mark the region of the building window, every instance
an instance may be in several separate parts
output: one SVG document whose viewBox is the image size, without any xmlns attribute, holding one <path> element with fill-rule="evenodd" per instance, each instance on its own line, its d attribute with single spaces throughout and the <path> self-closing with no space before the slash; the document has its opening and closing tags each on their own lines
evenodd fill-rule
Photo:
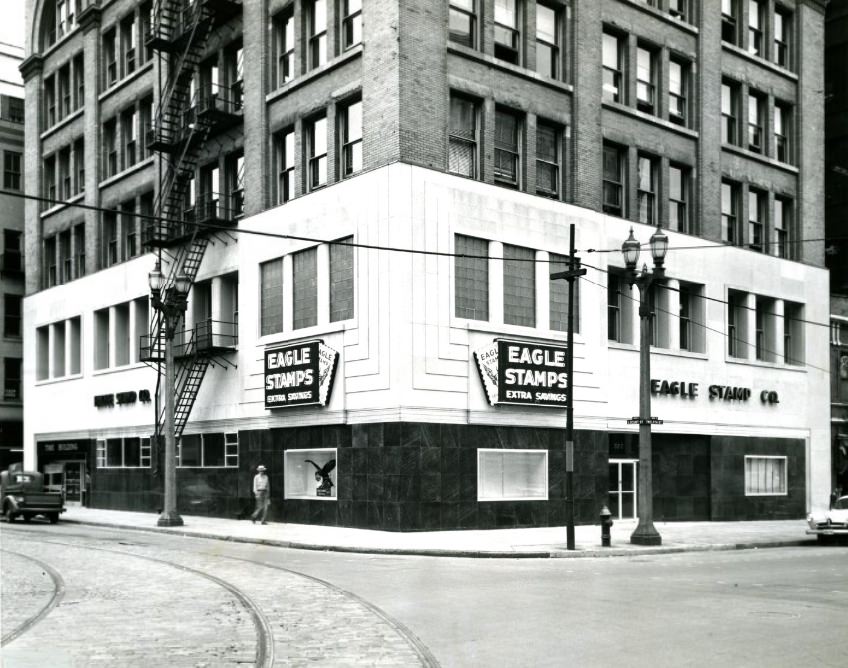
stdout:
<svg viewBox="0 0 848 668">
<path fill-rule="evenodd" d="M 569 281 L 561 279 L 550 280 L 549 299 L 550 329 L 558 331 L 567 331 L 568 321 L 569 287 Z M 574 332 L 580 332 L 580 281 L 575 279 L 574 284 L 573 327 Z M 568 256 L 550 253 L 550 273 L 569 270 Z"/>
<path fill-rule="evenodd" d="M 73 235 L 74 254 L 75 262 L 74 275 L 78 278 L 86 275 L 85 258 L 85 227 L 84 223 L 80 223 L 74 226 Z"/>
<path fill-rule="evenodd" d="M 6 401 L 22 401 L 22 376 L 21 372 L 22 366 L 22 360 L 19 358 L 4 358 L 4 392 L 3 399 Z"/>
<path fill-rule="evenodd" d="M 120 242 L 121 255 L 123 259 L 130 259 L 138 254 L 138 248 L 136 226 L 135 200 L 131 199 L 121 204 L 121 244 Z"/>
<path fill-rule="evenodd" d="M 4 296 L 4 336 L 18 338 L 22 336 L 22 299 L 20 295 L 6 293 Z"/>
<path fill-rule="evenodd" d="M 689 197 L 689 185 L 688 180 L 689 172 L 687 168 L 669 164 L 669 221 L 668 226 L 670 230 L 681 232 L 690 232 L 688 203 Z"/>
<path fill-rule="evenodd" d="M 788 258 L 788 231 L 791 218 L 791 204 L 788 200 L 776 197 L 774 203 L 774 222 L 773 229 L 774 233 L 773 244 L 773 254 L 781 258 Z"/>
<path fill-rule="evenodd" d="M 111 119 L 104 124 L 103 129 L 104 165 L 105 172 L 104 178 L 111 177 L 118 173 L 119 165 L 117 145 L 117 134 L 116 119 Z"/>
<path fill-rule="evenodd" d="M 727 314 L 728 320 L 727 334 L 728 344 L 728 356 L 736 358 L 747 358 L 747 319 L 746 294 L 729 289 L 728 294 Z"/>
<path fill-rule="evenodd" d="M 81 109 L 84 105 L 85 80 L 84 69 L 84 63 L 83 54 L 79 53 L 74 57 L 73 64 L 73 88 L 75 92 L 75 100 L 74 109 Z"/>
<path fill-rule="evenodd" d="M 295 195 L 295 137 L 293 128 L 289 128 L 277 135 L 276 139 L 277 183 L 277 204 L 282 204 L 292 199 Z"/>
<path fill-rule="evenodd" d="M 50 326 L 41 326 L 36 329 L 36 365 L 35 376 L 37 381 L 46 380 L 49 376 L 49 336 Z"/>
<path fill-rule="evenodd" d="M 688 73 L 689 69 L 688 65 L 670 58 L 669 65 L 669 120 L 672 122 L 685 127 L 688 123 L 687 104 Z"/>
<path fill-rule="evenodd" d="M 657 220 L 657 210 L 656 203 L 658 159 L 643 155 L 639 155 L 637 164 L 638 170 L 637 202 L 638 206 L 638 221 L 645 224 L 655 225 Z"/>
<path fill-rule="evenodd" d="M 59 259 L 60 283 L 66 283 L 73 279 L 72 267 L 71 244 L 71 230 L 69 229 L 62 232 L 58 235 L 59 241 Z"/>
<path fill-rule="evenodd" d="M 123 76 L 127 76 L 136 70 L 136 26 L 134 13 L 121 22 L 121 42 L 123 70 Z"/>
<path fill-rule="evenodd" d="M 59 69 L 58 75 L 59 97 L 59 115 L 60 119 L 65 118 L 70 115 L 72 108 L 72 92 L 71 87 L 70 64 L 68 63 Z"/>
<path fill-rule="evenodd" d="M 489 280 L 488 241 L 472 237 L 456 234 L 455 239 L 455 317 L 486 321 L 489 317 Z"/>
<path fill-rule="evenodd" d="M 283 332 L 283 262 L 282 257 L 260 264 L 260 334 L 263 336 Z"/>
<path fill-rule="evenodd" d="M 721 110 L 722 116 L 721 137 L 722 143 L 731 144 L 738 144 L 738 134 L 737 136 L 738 118 L 739 90 L 737 84 L 724 81 L 721 86 Z"/>
<path fill-rule="evenodd" d="M 137 148 L 137 116 L 134 108 L 130 108 L 123 113 L 121 117 L 121 127 L 123 143 L 123 169 L 127 169 L 133 165 L 138 161 Z"/>
<path fill-rule="evenodd" d="M 722 40 L 731 44 L 738 45 L 738 15 L 739 9 L 738 4 L 739 0 L 722 0 L 721 6 L 722 20 L 721 36 Z"/>
<path fill-rule="evenodd" d="M 96 441 L 96 460 L 97 468 L 149 468 L 151 464 L 151 451 L 150 438 L 126 437 L 120 438 L 101 439 Z"/>
<path fill-rule="evenodd" d="M 354 318 L 354 253 L 353 240 L 353 236 L 338 240 L 329 246 L 330 296 L 330 322 L 336 322 Z"/>
<path fill-rule="evenodd" d="M 478 501 L 503 501 L 548 500 L 548 450 L 496 450 L 479 448 L 478 452 Z"/>
<path fill-rule="evenodd" d="M 637 48 L 636 79 L 636 88 L 637 108 L 641 111 L 651 114 L 655 114 L 656 67 L 655 64 L 655 54 L 648 49 L 641 46 Z"/>
<path fill-rule="evenodd" d="M 293 254 L 293 283 L 292 287 L 293 303 L 293 328 L 298 329 L 317 325 L 317 248 L 313 247 Z"/>
<path fill-rule="evenodd" d="M 759 456 L 745 455 L 745 496 L 782 496 L 787 494 L 787 458 L 783 456 Z"/>
<path fill-rule="evenodd" d="M 360 43 L 362 34 L 362 4 L 361 0 L 343 0 L 344 5 L 343 10 L 342 28 L 343 42 L 343 48 L 348 49 Z"/>
<path fill-rule="evenodd" d="M 117 48 L 116 39 L 116 31 L 113 29 L 104 34 L 103 39 L 103 51 L 105 63 L 105 83 L 104 88 L 107 88 L 117 82 L 118 78 Z"/>
<path fill-rule="evenodd" d="M 668 13 L 674 18 L 684 22 L 688 21 L 687 5 L 689 0 L 668 0 Z"/>
<path fill-rule="evenodd" d="M 630 343 L 631 337 L 631 329 L 630 322 L 632 311 L 632 303 L 630 299 L 630 289 L 622 275 L 614 273 L 608 273 L 608 307 L 607 311 L 608 317 L 608 340 L 622 343 Z"/>
<path fill-rule="evenodd" d="M 761 57 L 764 56 L 763 23 L 763 8 L 761 4 L 758 0 L 749 0 L 748 13 L 748 52 Z"/>
<path fill-rule="evenodd" d="M 21 184 L 21 163 L 22 153 L 8 150 L 3 150 L 3 166 L 4 170 L 3 177 L 3 186 L 5 189 L 19 191 L 22 189 Z"/>
<path fill-rule="evenodd" d="M 775 346 L 774 337 L 774 300 L 758 296 L 756 299 L 755 310 L 755 355 L 757 360 L 769 362 L 774 361 L 774 350 Z"/>
<path fill-rule="evenodd" d="M 703 287 L 680 282 L 679 291 L 679 331 L 680 349 L 697 353 L 705 353 L 705 334 L 704 330 L 705 308 L 705 301 L 703 297 Z"/>
<path fill-rule="evenodd" d="M 75 180 L 74 193 L 79 194 L 85 191 L 85 158 L 84 139 L 80 138 L 75 141 L 73 147 L 73 152 L 74 174 Z"/>
<path fill-rule="evenodd" d="M 625 101 L 623 93 L 622 82 L 621 39 L 617 36 L 604 32 L 602 38 L 603 93 L 604 101 L 621 102 Z"/>
<path fill-rule="evenodd" d="M 55 75 L 45 76 L 43 83 L 46 124 L 47 128 L 51 127 L 57 122 L 56 107 L 56 92 L 55 87 L 56 79 Z"/>
<path fill-rule="evenodd" d="M 503 244 L 503 305 L 504 323 L 512 325 L 535 327 L 536 323 L 535 308 L 535 297 L 536 293 L 535 278 L 535 250 L 521 247 Z"/>
<path fill-rule="evenodd" d="M 805 343 L 804 336 L 803 305 L 796 303 L 784 301 L 784 325 L 783 329 L 784 339 L 784 363 L 788 365 L 804 365 L 804 349 Z"/>
<path fill-rule="evenodd" d="M 520 184 L 520 120 L 516 114 L 509 110 L 497 109 L 495 121 L 495 141 L 494 172 L 495 182 L 501 185 L 518 188 Z"/>
<path fill-rule="evenodd" d="M 308 9 L 308 54 L 307 61 L 309 70 L 314 69 L 324 64 L 327 58 L 327 29 L 326 0 L 312 0 Z"/>
<path fill-rule="evenodd" d="M 205 433 L 201 434 L 182 435 L 178 444 L 177 458 L 179 467 L 190 468 L 238 468 L 238 433 Z"/>
<path fill-rule="evenodd" d="M 773 58 L 775 63 L 782 67 L 789 67 L 789 33 L 790 15 L 775 8 L 773 29 L 774 39 L 774 51 Z"/>
<path fill-rule="evenodd" d="M 560 130 L 555 126 L 539 120 L 536 130 L 536 190 L 537 194 L 556 199 L 560 198 L 560 171 L 561 157 Z"/>
<path fill-rule="evenodd" d="M 46 282 L 46 287 L 53 287 L 57 284 L 58 276 L 57 278 L 56 241 L 55 235 L 54 237 L 45 238 L 43 242 L 44 254 L 44 267 Z"/>
<path fill-rule="evenodd" d="M 763 248 L 767 198 L 766 193 L 751 189 L 749 189 L 748 198 L 748 205 L 749 235 L 748 244 L 750 249 L 762 252 Z"/>
<path fill-rule="evenodd" d="M 749 94 L 748 99 L 748 150 L 762 154 L 763 150 L 763 119 L 764 101 L 758 94 Z"/>
<path fill-rule="evenodd" d="M 293 79 L 295 75 L 294 68 L 294 60 L 295 38 L 293 5 L 278 15 L 275 21 L 276 77 L 276 87 L 282 86 Z"/>
<path fill-rule="evenodd" d="M 23 232 L 15 230 L 5 229 L 3 231 L 4 243 L 2 261 L 2 269 L 9 272 L 23 272 L 23 259 L 22 250 Z"/>
<path fill-rule="evenodd" d="M 721 186 L 721 212 L 722 234 L 722 241 L 731 244 L 738 244 L 740 240 L 738 225 L 738 211 L 739 185 L 731 182 L 722 181 Z"/>
<path fill-rule="evenodd" d="M 774 104 L 774 111 L 773 128 L 775 145 L 774 148 L 774 156 L 776 160 L 785 163 L 790 163 L 790 147 L 788 133 L 790 115 L 789 110 L 786 106 L 778 104 Z"/>
<path fill-rule="evenodd" d="M 362 170 L 363 164 L 362 141 L 362 102 L 358 101 L 345 107 L 342 113 L 343 124 L 342 131 L 343 176 L 349 176 Z"/>
<path fill-rule="evenodd" d="M 308 159 L 309 167 L 309 189 L 313 190 L 325 186 L 327 182 L 327 117 L 321 117 L 313 120 L 308 127 L 309 155 Z"/>
<path fill-rule="evenodd" d="M 109 267 L 121 261 L 120 254 L 118 220 L 116 213 L 113 211 L 104 211 L 102 215 L 103 227 L 103 236 L 102 240 L 103 246 L 103 267 Z"/>
<path fill-rule="evenodd" d="M 477 105 L 469 99 L 453 95 L 450 99 L 449 159 L 448 169 L 452 173 L 473 178 L 477 177 Z"/>
<path fill-rule="evenodd" d="M 560 45 L 561 23 L 560 13 L 553 7 L 540 3 L 536 6 L 536 70 L 540 75 L 556 79 L 562 79 L 561 54 Z"/>
<path fill-rule="evenodd" d="M 494 0 L 494 27 L 495 57 L 516 65 L 521 64 L 521 31 L 520 0 Z"/>
<path fill-rule="evenodd" d="M 337 450 L 333 448 L 323 448 L 319 449 L 290 449 L 284 451 L 284 486 L 286 499 L 312 499 L 335 500 L 337 496 Z"/>
<path fill-rule="evenodd" d="M 476 48 L 476 0 L 450 0 L 449 11 L 449 37 L 450 41 L 472 48 Z"/>
<path fill-rule="evenodd" d="M 56 170 L 56 156 L 52 155 L 44 159 L 43 175 L 44 179 L 44 193 L 47 200 L 50 200 L 44 203 L 47 209 L 57 203 Z"/>
<path fill-rule="evenodd" d="M 625 212 L 623 195 L 625 154 L 623 149 L 612 145 L 604 145 L 603 150 L 603 212 L 623 218 Z"/>
</svg>

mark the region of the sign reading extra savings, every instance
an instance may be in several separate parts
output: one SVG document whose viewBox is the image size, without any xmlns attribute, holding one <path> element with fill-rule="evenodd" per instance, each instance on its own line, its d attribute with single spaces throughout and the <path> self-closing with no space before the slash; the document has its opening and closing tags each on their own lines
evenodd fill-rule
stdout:
<svg viewBox="0 0 848 668">
<path fill-rule="evenodd" d="M 338 357 L 338 352 L 324 345 L 322 341 L 314 340 L 285 346 L 266 349 L 264 355 L 265 409 L 294 406 L 313 405 L 326 405 L 331 390 Z"/>
<path fill-rule="evenodd" d="M 551 406 L 565 408 L 567 403 L 566 347 L 509 340 L 497 339 L 491 344 L 474 352 L 480 374 L 491 405 L 506 404 Z"/>
</svg>

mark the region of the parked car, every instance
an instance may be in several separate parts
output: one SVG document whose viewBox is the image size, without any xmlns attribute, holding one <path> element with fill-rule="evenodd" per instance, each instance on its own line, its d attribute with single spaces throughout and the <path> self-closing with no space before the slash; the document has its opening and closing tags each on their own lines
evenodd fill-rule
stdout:
<svg viewBox="0 0 848 668">
<path fill-rule="evenodd" d="M 848 494 L 838 498 L 834 501 L 831 508 L 825 512 L 811 513 L 807 519 L 809 527 L 805 533 L 817 535 L 819 542 L 825 542 L 836 536 L 848 536 Z"/>
<path fill-rule="evenodd" d="M 2 513 L 8 523 L 20 516 L 28 523 L 34 516 L 41 515 L 45 517 L 52 523 L 58 522 L 60 514 L 65 511 L 62 493 L 45 490 L 44 474 L 36 471 L 27 471 L 10 467 L 10 470 L 0 473 L 0 499 L 2 499 Z"/>
</svg>

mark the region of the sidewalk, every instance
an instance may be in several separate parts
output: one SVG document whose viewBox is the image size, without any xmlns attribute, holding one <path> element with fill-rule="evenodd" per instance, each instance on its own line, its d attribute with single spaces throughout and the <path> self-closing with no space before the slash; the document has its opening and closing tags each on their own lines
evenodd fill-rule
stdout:
<svg viewBox="0 0 848 668">
<path fill-rule="evenodd" d="M 487 530 L 467 530 L 398 533 L 361 529 L 280 523 L 254 524 L 249 521 L 184 515 L 184 527 L 157 527 L 157 514 L 69 507 L 59 522 L 105 526 L 303 549 L 386 554 L 462 557 L 539 558 L 625 556 L 692 551 L 727 550 L 806 545 L 815 543 L 815 537 L 805 535 L 806 523 L 802 520 L 739 522 L 659 522 L 654 523 L 664 542 L 660 547 L 631 546 L 629 537 L 636 525 L 635 521 L 618 521 L 613 525 L 611 547 L 602 548 L 600 526 L 576 526 L 575 531 L 576 551 L 567 551 L 565 527 Z"/>
</svg>

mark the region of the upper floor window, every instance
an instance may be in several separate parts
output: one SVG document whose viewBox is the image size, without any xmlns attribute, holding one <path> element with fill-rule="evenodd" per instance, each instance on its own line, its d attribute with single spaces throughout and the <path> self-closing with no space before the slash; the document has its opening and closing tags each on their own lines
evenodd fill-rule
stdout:
<svg viewBox="0 0 848 668">
<path fill-rule="evenodd" d="M 329 250 L 330 296 L 330 322 L 336 322 L 354 318 L 354 255 L 353 236 L 341 239 L 337 242 L 330 245 Z"/>
<path fill-rule="evenodd" d="M 773 59 L 776 64 L 783 67 L 789 67 L 789 27 L 790 15 L 776 8 L 775 8 L 773 29 L 774 41 L 774 50 Z"/>
<path fill-rule="evenodd" d="M 775 159 L 781 162 L 788 163 L 791 161 L 790 155 L 789 132 L 788 134 L 790 113 L 788 107 L 777 103 L 774 106 L 773 126 L 774 140 L 774 155 Z"/>
<path fill-rule="evenodd" d="M 721 139 L 723 143 L 732 144 L 738 144 L 738 136 L 737 132 L 738 124 L 738 104 L 739 94 L 738 85 L 732 82 L 724 81 L 721 86 L 721 112 L 722 116 L 721 135 Z"/>
<path fill-rule="evenodd" d="M 294 130 L 289 128 L 277 135 L 276 141 L 277 183 L 277 203 L 280 204 L 288 201 L 295 196 L 295 157 Z"/>
<path fill-rule="evenodd" d="M 640 154 L 638 158 L 638 185 L 637 190 L 638 220 L 642 223 L 652 225 L 657 224 L 657 209 L 656 204 L 658 159 L 653 157 Z"/>
<path fill-rule="evenodd" d="M 641 46 L 637 48 L 637 75 L 636 86 L 637 108 L 642 111 L 652 114 L 655 113 L 655 102 L 656 80 L 655 54 L 650 50 Z"/>
<path fill-rule="evenodd" d="M 682 21 L 689 21 L 688 12 L 688 7 L 687 7 L 689 0 L 668 0 L 668 12 L 672 17 Z"/>
<path fill-rule="evenodd" d="M 308 56 L 307 61 L 309 70 L 314 69 L 324 64 L 327 58 L 327 11 L 326 0 L 311 0 L 308 10 Z"/>
<path fill-rule="evenodd" d="M 328 178 L 327 165 L 327 118 L 323 116 L 313 120 L 308 126 L 308 141 L 309 189 L 313 190 L 325 186 Z"/>
<path fill-rule="evenodd" d="M 552 78 L 562 79 L 560 46 L 561 22 L 560 13 L 554 8 L 540 2 L 536 9 L 536 69 L 540 75 Z"/>
<path fill-rule="evenodd" d="M 681 282 L 679 288 L 679 341 L 680 349 L 701 353 L 705 351 L 705 333 L 704 329 L 705 315 L 705 301 L 703 297 L 703 286 Z"/>
<path fill-rule="evenodd" d="M 531 327 L 535 327 L 535 251 L 528 248 L 503 244 L 503 307 L 504 323 Z"/>
<path fill-rule="evenodd" d="M 342 36 L 343 38 L 343 48 L 348 49 L 360 43 L 362 38 L 362 0 L 343 0 Z"/>
<path fill-rule="evenodd" d="M 790 201 L 784 198 L 776 197 L 774 201 L 773 244 L 773 254 L 784 259 L 790 257 L 789 248 L 788 244 L 792 210 Z"/>
<path fill-rule="evenodd" d="M 260 265 L 260 336 L 283 332 L 283 258 L 277 258 Z"/>
<path fill-rule="evenodd" d="M 567 331 L 568 327 L 569 288 L 567 280 L 555 279 L 550 281 L 549 307 L 550 329 L 558 331 Z M 573 332 L 580 332 L 580 281 L 575 279 L 573 287 L 574 304 L 572 309 L 573 315 Z M 568 256 L 550 253 L 550 273 L 569 270 Z"/>
<path fill-rule="evenodd" d="M 604 32 L 602 38 L 603 91 L 604 100 L 616 102 L 624 102 L 622 83 L 621 41 L 620 37 Z"/>
<path fill-rule="evenodd" d="M 497 183 L 518 188 L 520 179 L 520 119 L 513 111 L 502 109 L 497 109 L 495 123 L 495 153 L 494 176 Z"/>
<path fill-rule="evenodd" d="M 805 343 L 804 338 L 804 322 L 803 305 L 787 301 L 784 301 L 784 363 L 794 365 L 803 365 L 805 357 L 804 352 Z"/>
<path fill-rule="evenodd" d="M 722 0 L 721 6 L 722 22 L 722 28 L 721 37 L 723 41 L 736 45 L 738 45 L 738 24 L 739 8 L 738 4 L 739 0 Z"/>
<path fill-rule="evenodd" d="M 456 234 L 455 239 L 454 279 L 455 287 L 455 317 L 486 321 L 489 317 L 489 274 L 488 241 L 482 239 Z"/>
<path fill-rule="evenodd" d="M 560 175 L 561 155 L 560 130 L 554 125 L 541 121 L 537 124 L 536 133 L 536 192 L 541 195 L 558 199 L 560 195 Z"/>
<path fill-rule="evenodd" d="M 521 33 L 520 0 L 495 0 L 494 15 L 494 27 L 495 57 L 517 65 L 521 64 Z"/>
<path fill-rule="evenodd" d="M 721 187 L 721 213 L 722 241 L 732 244 L 739 244 L 738 215 L 739 184 L 722 180 Z"/>
<path fill-rule="evenodd" d="M 622 275 L 611 271 L 608 275 L 607 297 L 608 335 L 609 340 L 621 343 L 630 343 L 632 336 L 633 301 L 630 297 L 630 288 Z"/>
<path fill-rule="evenodd" d="M 456 95 L 451 95 L 450 102 L 450 118 L 448 168 L 449 172 L 474 178 L 478 176 L 477 163 L 478 158 L 477 123 L 477 104 L 472 100 Z"/>
<path fill-rule="evenodd" d="M 748 149 L 754 152 L 763 153 L 763 121 L 764 101 L 758 94 L 750 93 L 748 97 Z"/>
<path fill-rule="evenodd" d="M 727 304 L 727 334 L 728 356 L 738 358 L 747 358 L 747 343 L 747 306 L 745 293 L 729 289 Z"/>
<path fill-rule="evenodd" d="M 449 37 L 450 41 L 472 48 L 476 48 L 476 23 L 477 19 L 476 14 L 476 0 L 450 0 L 449 13 Z"/>
<path fill-rule="evenodd" d="M 137 39 L 135 15 L 131 14 L 122 21 L 120 26 L 121 32 L 122 72 L 123 76 L 127 76 L 136 70 L 136 57 Z"/>
<path fill-rule="evenodd" d="M 763 248 L 767 198 L 766 193 L 749 188 L 748 207 L 749 235 L 748 244 L 750 249 L 762 252 Z"/>
<path fill-rule="evenodd" d="M 687 107 L 688 65 L 672 58 L 669 61 L 669 120 L 680 125 L 686 126 L 688 121 Z"/>
<path fill-rule="evenodd" d="M 293 329 L 315 326 L 318 320 L 317 297 L 317 246 L 293 254 L 292 259 L 293 282 L 292 286 L 293 304 Z"/>
<path fill-rule="evenodd" d="M 4 243 L 2 261 L 2 268 L 7 271 L 14 272 L 19 272 L 23 271 L 22 250 L 23 232 L 17 230 L 3 229 L 3 235 Z"/>
<path fill-rule="evenodd" d="M 54 0 L 45 2 L 42 17 L 42 49 L 47 49 L 75 28 L 77 24 L 77 19 L 83 0 Z"/>
<path fill-rule="evenodd" d="M 75 100 L 74 109 L 82 108 L 84 104 L 85 83 L 84 62 L 83 54 L 79 53 L 73 60 L 73 88 L 75 96 Z"/>
<path fill-rule="evenodd" d="M 275 19 L 274 25 L 276 60 L 276 76 L 275 87 L 281 86 L 292 80 L 295 76 L 294 65 L 295 35 L 293 6 L 282 11 Z"/>
<path fill-rule="evenodd" d="M 623 149 L 617 146 L 605 144 L 603 148 L 603 212 L 622 217 L 624 216 L 624 192 L 625 154 Z"/>
<path fill-rule="evenodd" d="M 753 54 L 759 56 L 764 56 L 763 19 L 763 8 L 759 0 L 749 0 L 748 17 L 748 51 Z"/>
<path fill-rule="evenodd" d="M 104 88 L 107 88 L 117 82 L 118 78 L 117 43 L 117 37 L 114 27 L 103 35 L 103 50 L 105 65 L 105 79 Z"/>
<path fill-rule="evenodd" d="M 25 119 L 24 116 L 24 102 L 22 98 L 8 95 L 0 95 L 0 118 L 15 123 L 23 123 Z"/>
<path fill-rule="evenodd" d="M 22 359 L 18 358 L 4 358 L 4 390 L 3 399 L 6 401 L 18 401 L 22 399 Z"/>
<path fill-rule="evenodd" d="M 670 163 L 669 168 L 669 219 L 668 228 L 674 231 L 689 232 L 689 211 L 688 202 L 689 198 L 688 169 Z"/>
<path fill-rule="evenodd" d="M 362 170 L 363 164 L 362 141 L 362 102 L 358 101 L 345 106 L 342 113 L 342 154 L 343 176 L 349 176 Z"/>
<path fill-rule="evenodd" d="M 18 338 L 22 336 L 22 296 L 14 294 L 7 293 L 3 295 L 4 301 L 4 336 Z"/>
<path fill-rule="evenodd" d="M 15 151 L 3 150 L 3 186 L 5 189 L 19 191 L 22 189 L 21 180 L 21 164 L 22 154 Z"/>
</svg>

